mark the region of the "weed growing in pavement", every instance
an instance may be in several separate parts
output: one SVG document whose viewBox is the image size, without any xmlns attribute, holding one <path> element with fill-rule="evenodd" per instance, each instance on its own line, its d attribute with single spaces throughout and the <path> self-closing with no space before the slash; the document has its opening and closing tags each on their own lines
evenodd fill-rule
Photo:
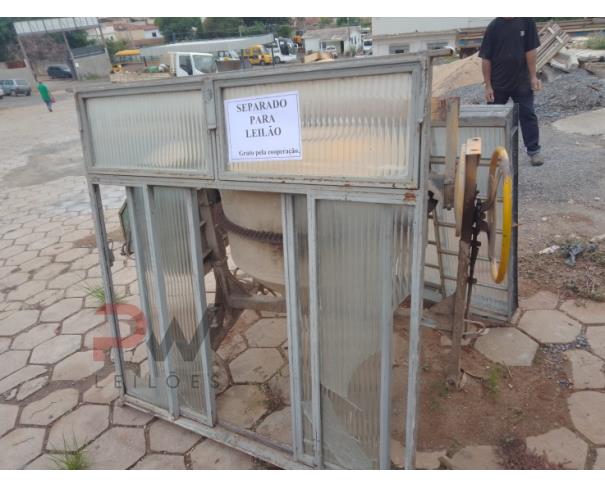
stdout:
<svg viewBox="0 0 605 487">
<path fill-rule="evenodd" d="M 59 469 L 66 470 L 84 470 L 88 468 L 89 464 L 85 450 L 79 446 L 77 441 L 74 436 L 71 445 L 63 436 L 63 450 L 50 455 L 52 460 L 57 466 Z"/>
<path fill-rule="evenodd" d="M 502 371 L 499 365 L 495 365 L 490 368 L 488 377 L 483 382 L 488 391 L 492 394 L 497 394 L 499 390 L 500 383 L 502 376 Z"/>
<path fill-rule="evenodd" d="M 86 291 L 87 295 L 93 297 L 96 301 L 99 307 L 106 305 L 105 292 L 103 286 L 99 284 L 93 285 L 87 284 L 82 287 Z M 114 293 L 114 304 L 122 304 L 125 302 L 126 296 L 122 294 L 118 293 Z"/>
<path fill-rule="evenodd" d="M 586 42 L 586 47 L 589 49 L 605 49 L 605 36 L 601 35 L 597 36 L 590 36 Z"/>
</svg>

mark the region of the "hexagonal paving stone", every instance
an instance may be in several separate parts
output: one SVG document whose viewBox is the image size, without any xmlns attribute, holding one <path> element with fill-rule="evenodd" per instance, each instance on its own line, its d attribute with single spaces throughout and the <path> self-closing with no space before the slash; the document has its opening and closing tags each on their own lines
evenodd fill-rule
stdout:
<svg viewBox="0 0 605 487">
<path fill-rule="evenodd" d="M 66 234 L 65 234 L 61 237 L 61 241 L 64 242 L 73 242 L 92 236 L 90 230 L 75 230 Z"/>
<path fill-rule="evenodd" d="M 85 335 L 84 342 L 84 347 L 91 349 L 93 349 L 95 342 L 95 338 L 108 338 L 112 337 L 108 323 L 104 323 L 90 331 Z M 119 326 L 121 337 L 127 337 L 131 334 L 130 327 L 126 322 L 120 320 Z"/>
<path fill-rule="evenodd" d="M 68 448 L 79 447 L 83 446 L 91 441 L 107 428 L 109 424 L 109 407 L 104 405 L 81 405 L 76 409 L 58 420 L 51 428 L 47 443 L 47 449 L 52 450 L 64 450 L 64 442 L 67 443 Z"/>
<path fill-rule="evenodd" d="M 49 380 L 49 376 L 42 376 L 37 378 L 30 380 L 22 384 L 19 389 L 16 399 L 17 401 L 21 401 L 25 399 L 36 392 L 41 389 L 48 384 Z"/>
<path fill-rule="evenodd" d="M 34 232 L 19 238 L 15 240 L 15 244 L 19 244 L 28 245 L 28 244 L 36 242 L 45 236 L 43 232 Z"/>
<path fill-rule="evenodd" d="M 150 449 L 157 452 L 184 453 L 199 441 L 201 437 L 197 434 L 162 420 L 158 420 L 152 424 L 149 430 Z"/>
<path fill-rule="evenodd" d="M 593 326 L 588 328 L 586 335 L 590 346 L 594 353 L 605 360 L 605 327 L 595 327 Z"/>
<path fill-rule="evenodd" d="M 38 345 L 52 338 L 58 334 L 60 325 L 57 323 L 45 323 L 43 324 L 39 324 L 35 326 L 28 331 L 20 334 L 14 339 L 10 349 L 16 350 L 30 350 L 34 348 Z"/>
<path fill-rule="evenodd" d="M 234 382 L 239 383 L 263 383 L 272 376 L 280 369 L 284 362 L 282 357 L 276 349 L 264 349 L 252 348 L 244 352 L 230 363 L 230 369 Z"/>
<path fill-rule="evenodd" d="M 51 263 L 51 257 L 47 256 L 41 256 L 30 260 L 20 265 L 20 269 L 24 272 L 29 272 L 34 271 Z"/>
<path fill-rule="evenodd" d="M 13 256 L 21 253 L 26 250 L 24 245 L 13 245 L 11 246 L 6 248 L 0 251 L 0 259 L 7 259 Z"/>
<path fill-rule="evenodd" d="M 62 333 L 77 333 L 82 334 L 99 325 L 105 322 L 106 318 L 105 314 L 101 313 L 97 313 L 95 309 L 83 309 L 63 322 L 62 329 Z"/>
<path fill-rule="evenodd" d="M 206 439 L 192 450 L 190 454 L 192 469 L 217 470 L 221 469 L 228 470 L 245 470 L 252 469 L 254 465 L 253 458 L 243 453 L 231 448 L 225 446 L 210 439 Z"/>
<path fill-rule="evenodd" d="M 112 278 L 114 285 L 127 285 L 133 282 L 137 279 L 136 269 L 132 268 L 125 268 L 113 274 Z"/>
<path fill-rule="evenodd" d="M 83 398 L 84 402 L 108 404 L 119 396 L 121 383 L 119 379 L 117 379 L 114 373 L 110 373 L 108 376 L 102 379 L 98 378 L 95 379 L 95 383 L 84 393 Z"/>
<path fill-rule="evenodd" d="M 133 467 L 134 470 L 185 470 L 184 458 L 183 455 L 157 454 L 150 454 L 146 456 Z"/>
<path fill-rule="evenodd" d="M 0 355 L 0 380 L 10 375 L 14 372 L 20 369 L 26 365 L 29 352 L 25 351 L 8 351 Z"/>
<path fill-rule="evenodd" d="M 85 270 L 89 269 L 94 266 L 99 266 L 99 256 L 95 253 L 91 254 L 76 260 L 72 263 L 71 268 L 73 270 Z"/>
<path fill-rule="evenodd" d="M 47 280 L 52 279 L 61 274 L 68 268 L 68 264 L 60 263 L 52 263 L 40 269 L 34 274 L 33 278 L 40 280 Z"/>
<path fill-rule="evenodd" d="M 40 320 L 45 322 L 52 321 L 54 322 L 61 321 L 79 310 L 82 306 L 82 298 L 68 298 L 60 301 L 43 310 L 41 315 Z"/>
<path fill-rule="evenodd" d="M 594 470 L 605 470 L 605 448 L 597 448 L 596 451 L 596 458 L 593 467 Z"/>
<path fill-rule="evenodd" d="M 567 300 L 561 307 L 562 310 L 583 323 L 588 325 L 597 324 L 605 324 L 605 302 L 585 301 L 580 303 L 575 300 Z"/>
<path fill-rule="evenodd" d="M 272 440 L 288 445 L 292 445 L 292 436 L 291 429 L 292 415 L 290 406 L 272 413 L 264 419 L 260 425 L 256 428 L 256 432 Z"/>
<path fill-rule="evenodd" d="M 217 351 L 221 358 L 227 361 L 229 361 L 242 352 L 248 348 L 245 341 L 239 334 L 235 333 L 229 333 L 221 343 Z"/>
<path fill-rule="evenodd" d="M 113 407 L 112 424 L 116 425 L 133 426 L 143 426 L 149 422 L 154 418 L 151 415 L 128 406 L 127 405 L 121 406 L 116 403 L 114 403 Z"/>
<path fill-rule="evenodd" d="M 44 290 L 46 286 L 46 282 L 39 280 L 31 280 L 33 281 L 26 282 L 15 289 L 8 294 L 8 300 L 13 301 L 24 301 L 37 294 Z"/>
<path fill-rule="evenodd" d="M 8 291 L 12 289 L 12 288 L 16 288 L 29 280 L 30 278 L 29 274 L 22 272 L 14 272 L 3 278 L 2 283 L 2 288 L 0 288 Z"/>
<path fill-rule="evenodd" d="M 89 254 L 91 249 L 85 248 L 75 248 L 59 254 L 55 258 L 55 262 L 72 262 L 80 258 Z"/>
<path fill-rule="evenodd" d="M 288 364 L 287 364 L 275 374 L 267 383 L 267 385 L 270 390 L 273 397 L 277 400 L 286 405 L 290 406 L 290 377 Z"/>
<path fill-rule="evenodd" d="M 15 405 L 0 404 L 0 437 L 5 433 L 14 427 L 17 416 L 19 409 L 19 407 Z"/>
<path fill-rule="evenodd" d="M 452 458 L 452 462 L 458 469 L 465 470 L 495 470 L 502 469 L 494 447 L 490 446 L 467 446 L 456 453 Z"/>
<path fill-rule="evenodd" d="M 84 279 L 85 275 L 83 271 L 78 272 L 68 272 L 60 275 L 51 280 L 48 284 L 48 289 L 66 289 L 78 283 Z"/>
<path fill-rule="evenodd" d="M 258 386 L 252 385 L 237 385 L 229 388 L 216 399 L 217 410 L 220 417 L 227 421 L 245 428 L 249 428 L 261 417 L 267 412 L 267 399 Z"/>
<path fill-rule="evenodd" d="M 5 234 L 4 237 L 6 239 L 16 239 L 27 235 L 32 233 L 32 228 L 26 228 L 19 228 Z"/>
<path fill-rule="evenodd" d="M 9 347 L 11 342 L 11 339 L 6 337 L 0 337 L 0 353 L 2 353 L 7 350 L 8 350 Z"/>
<path fill-rule="evenodd" d="M 47 371 L 46 367 L 38 365 L 29 365 L 0 380 L 0 395 L 27 381 L 43 374 Z"/>
<path fill-rule="evenodd" d="M 572 371 L 573 385 L 574 389 L 596 389 L 605 388 L 605 362 L 586 351 L 582 350 L 570 350 L 565 352 L 565 355 L 571 363 Z"/>
<path fill-rule="evenodd" d="M 94 360 L 92 351 L 81 351 L 69 356 L 55 366 L 52 377 L 52 380 L 69 380 L 76 381 L 90 376 L 99 370 L 104 367 L 104 361 L 100 361 Z"/>
<path fill-rule="evenodd" d="M 52 392 L 43 398 L 27 405 L 23 410 L 20 419 L 21 424 L 46 425 L 57 419 L 78 404 L 78 391 L 72 388 L 68 388 Z"/>
<path fill-rule="evenodd" d="M 19 265 L 28 261 L 36 257 L 38 253 L 37 251 L 25 251 L 11 257 L 6 260 L 5 265 Z"/>
<path fill-rule="evenodd" d="M 47 453 L 40 456 L 26 466 L 24 470 L 60 470 L 60 463 L 58 466 L 56 456 Z"/>
<path fill-rule="evenodd" d="M 38 319 L 40 312 L 36 310 L 23 310 L 21 311 L 9 312 L 0 316 L 0 336 L 12 336 L 32 326 Z"/>
<path fill-rule="evenodd" d="M 254 324 L 246 331 L 245 335 L 249 345 L 252 347 L 277 347 L 287 339 L 286 318 L 262 318 Z"/>
<path fill-rule="evenodd" d="M 26 304 L 34 306 L 39 306 L 45 308 L 51 306 L 59 301 L 64 298 L 64 291 L 60 290 L 51 290 L 47 289 L 39 293 L 26 300 Z"/>
<path fill-rule="evenodd" d="M 571 418 L 573 423 L 577 430 L 594 443 L 599 444 L 605 444 L 605 393 L 590 391 L 582 391 L 572 394 L 568 399 L 568 404 Z"/>
<path fill-rule="evenodd" d="M 138 461 L 145 453 L 145 438 L 143 429 L 137 428 L 113 427 L 103 434 L 87 447 L 88 456 L 91 464 L 90 469 L 110 469 L 115 470 L 128 468 Z"/>
<path fill-rule="evenodd" d="M 584 469 L 588 450 L 588 445 L 574 433 L 566 428 L 559 428 L 548 432 L 542 435 L 527 438 L 526 443 L 529 450 L 533 450 L 538 455 L 545 455 L 550 462 L 563 464 L 563 467 L 567 469 Z"/>
<path fill-rule="evenodd" d="M 542 343 L 568 343 L 574 341 L 576 337 L 581 331 L 581 325 L 561 312 L 556 310 L 533 310 L 525 312 L 519 323 L 519 328 L 523 330 L 530 335 Z"/>
<path fill-rule="evenodd" d="M 81 347 L 81 335 L 59 335 L 35 347 L 30 358 L 30 363 L 37 364 L 50 364 L 55 363 L 66 357 L 76 351 Z"/>
<path fill-rule="evenodd" d="M 21 468 L 35 458 L 41 453 L 44 436 L 44 429 L 38 428 L 17 428 L 0 439 L 0 451 L 2 451 L 2 455 L 0 455 L 0 469 L 17 469 Z"/>
<path fill-rule="evenodd" d="M 73 245 L 69 244 L 57 244 L 59 238 L 56 236 L 48 236 L 28 245 L 28 250 L 40 250 L 40 255 L 55 255 L 64 251 L 68 249 Z"/>
<path fill-rule="evenodd" d="M 490 360 L 510 366 L 530 366 L 537 350 L 538 344 L 514 327 L 490 328 L 487 334 L 479 337 L 475 343 L 475 348 L 486 357 Z"/>
</svg>

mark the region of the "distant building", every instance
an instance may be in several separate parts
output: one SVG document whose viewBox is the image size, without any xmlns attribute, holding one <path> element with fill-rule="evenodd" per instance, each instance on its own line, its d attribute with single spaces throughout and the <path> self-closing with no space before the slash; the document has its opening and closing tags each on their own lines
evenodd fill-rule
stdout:
<svg viewBox="0 0 605 487">
<path fill-rule="evenodd" d="M 154 18 L 101 18 L 100 21 L 101 30 L 106 41 L 125 41 L 131 48 L 162 43 L 164 40 L 158 28 L 153 22 Z M 91 30 L 88 35 L 94 35 Z"/>
<path fill-rule="evenodd" d="M 303 39 L 306 52 L 311 52 L 325 51 L 327 47 L 334 46 L 340 55 L 350 53 L 352 49 L 358 52 L 362 47 L 362 35 L 360 26 L 351 26 L 347 27 L 338 27 L 312 30 L 308 30 L 303 34 Z"/>
<path fill-rule="evenodd" d="M 456 35 L 459 30 L 481 27 L 485 27 L 493 18 L 480 17 L 372 17 L 372 25 L 373 55 L 400 54 L 442 48 L 456 45 Z"/>
</svg>

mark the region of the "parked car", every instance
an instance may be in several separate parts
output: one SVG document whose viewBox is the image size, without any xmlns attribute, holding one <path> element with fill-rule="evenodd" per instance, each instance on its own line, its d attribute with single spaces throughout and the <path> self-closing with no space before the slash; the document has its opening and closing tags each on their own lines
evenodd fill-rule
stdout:
<svg viewBox="0 0 605 487">
<path fill-rule="evenodd" d="M 4 95 L 4 90 L 3 92 L 2 88 L 0 88 L 0 99 L 3 99 Z"/>
<path fill-rule="evenodd" d="M 58 65 L 54 65 L 47 68 L 47 75 L 53 79 L 58 78 L 63 78 L 70 79 L 73 77 L 71 71 L 67 66 Z"/>
<path fill-rule="evenodd" d="M 15 96 L 21 94 L 28 96 L 30 96 L 32 92 L 32 89 L 28 82 L 24 80 L 14 79 L 8 80 L 0 80 L 0 86 L 6 95 Z"/>
<path fill-rule="evenodd" d="M 373 44 L 372 39 L 364 39 L 363 42 L 363 53 L 367 55 L 372 54 L 372 50 Z"/>
<path fill-rule="evenodd" d="M 338 49 L 335 47 L 337 46 L 330 45 L 332 46 L 327 46 L 323 51 L 329 54 L 334 58 L 338 57 Z"/>
</svg>

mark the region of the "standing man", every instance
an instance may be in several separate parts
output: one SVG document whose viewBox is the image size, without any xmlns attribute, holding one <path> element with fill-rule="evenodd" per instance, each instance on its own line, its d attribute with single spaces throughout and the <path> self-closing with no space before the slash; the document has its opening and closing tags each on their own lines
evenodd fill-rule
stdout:
<svg viewBox="0 0 605 487">
<path fill-rule="evenodd" d="M 510 97 L 519 107 L 519 118 L 524 142 L 532 166 L 541 166 L 544 161 L 540 153 L 538 122 L 534 107 L 534 92 L 541 89 L 541 83 L 536 74 L 536 50 L 540 43 L 535 21 L 531 18 L 508 18 L 500 17 L 491 21 L 485 32 L 479 54 L 482 59 L 482 69 L 485 87 L 485 96 L 488 104 L 506 104 Z"/>
<path fill-rule="evenodd" d="M 52 110 L 53 98 L 47 86 L 41 81 L 39 81 L 37 87 L 40 94 L 41 98 L 46 105 L 49 111 L 50 112 L 54 111 Z"/>
</svg>

